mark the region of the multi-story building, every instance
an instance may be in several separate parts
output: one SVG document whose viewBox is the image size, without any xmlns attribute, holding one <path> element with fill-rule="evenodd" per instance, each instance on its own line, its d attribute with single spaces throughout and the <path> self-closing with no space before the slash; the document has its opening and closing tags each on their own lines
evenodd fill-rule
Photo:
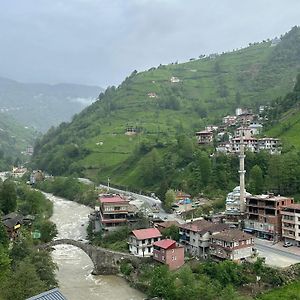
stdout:
<svg viewBox="0 0 300 300">
<path fill-rule="evenodd" d="M 247 138 L 243 138 L 243 142 L 246 150 L 253 152 L 256 152 L 257 150 L 257 144 L 258 140 L 255 138 L 249 137 Z M 241 137 L 236 137 L 231 140 L 231 147 L 232 145 L 231 151 L 237 153 L 241 152 L 240 151 L 241 139 Z"/>
<path fill-rule="evenodd" d="M 258 151 L 265 150 L 269 152 L 271 154 L 280 154 L 281 152 L 281 147 L 280 140 L 276 138 L 262 138 L 258 140 L 257 152 Z"/>
<path fill-rule="evenodd" d="M 168 265 L 169 269 L 173 270 L 178 268 L 184 264 L 184 248 L 173 240 L 169 239 L 164 239 L 153 243 L 154 250 L 153 248 L 153 259 L 158 261 L 164 264 Z"/>
<path fill-rule="evenodd" d="M 246 231 L 253 233 L 257 236 L 263 238 L 276 241 L 280 239 L 282 230 L 281 227 L 281 216 L 280 212 L 283 207 L 293 204 L 294 199 L 280 196 L 274 196 L 274 194 L 269 194 L 267 195 L 258 195 L 248 196 L 246 199 L 246 217 L 244 225 Z"/>
<path fill-rule="evenodd" d="M 188 223 L 179 225 L 180 242 L 184 247 L 186 252 L 192 255 L 206 257 L 208 253 L 209 249 L 209 242 L 210 238 L 213 233 L 217 233 L 229 228 L 227 224 L 217 224 L 204 220 L 195 221 Z"/>
<path fill-rule="evenodd" d="M 290 242 L 295 245 L 300 246 L 300 204 L 291 204 L 281 209 L 282 221 L 282 236 L 285 242 Z"/>
<path fill-rule="evenodd" d="M 227 126 L 235 125 L 237 121 L 237 117 L 236 116 L 232 116 L 228 115 L 228 116 L 223 117 L 223 124 Z"/>
<path fill-rule="evenodd" d="M 112 195 L 104 195 L 100 196 L 98 200 L 100 203 L 100 211 L 99 209 L 100 217 L 100 223 L 102 227 L 108 229 L 116 227 L 127 224 L 128 220 L 129 210 L 130 208 L 129 201 L 123 198 L 119 195 Z"/>
<path fill-rule="evenodd" d="M 198 140 L 198 144 L 209 144 L 213 142 L 213 132 L 211 131 L 204 130 L 202 131 L 196 132 L 196 136 Z"/>
<path fill-rule="evenodd" d="M 210 256 L 219 259 L 224 260 L 222 259 L 227 259 L 235 261 L 240 261 L 250 257 L 253 253 L 254 240 L 253 236 L 242 231 L 237 229 L 229 229 L 212 235 L 210 241 Z"/>
<path fill-rule="evenodd" d="M 160 232 L 157 228 L 149 228 L 145 229 L 133 230 L 129 237 L 129 242 L 128 240 L 129 247 L 129 251 L 136 256 L 141 256 L 143 257 L 148 256 L 152 256 L 153 254 L 153 243 L 158 241 L 161 240 L 161 236 L 162 236 Z"/>
</svg>

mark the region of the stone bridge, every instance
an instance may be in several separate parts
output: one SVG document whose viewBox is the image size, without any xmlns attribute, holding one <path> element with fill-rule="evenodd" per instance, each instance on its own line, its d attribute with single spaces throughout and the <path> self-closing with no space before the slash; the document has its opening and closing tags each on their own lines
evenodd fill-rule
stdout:
<svg viewBox="0 0 300 300">
<path fill-rule="evenodd" d="M 65 244 L 74 246 L 82 250 L 89 256 L 93 263 L 94 267 L 92 274 L 97 275 L 113 275 L 119 273 L 120 269 L 120 265 L 122 261 L 127 261 L 131 263 L 135 267 L 139 265 L 143 261 L 149 261 L 149 258 L 137 257 L 131 254 L 118 252 L 95 246 L 89 244 L 74 240 L 70 239 L 58 239 L 46 244 L 44 244 L 39 246 L 40 249 L 45 249 L 53 247 L 57 245 L 61 245 Z"/>
</svg>

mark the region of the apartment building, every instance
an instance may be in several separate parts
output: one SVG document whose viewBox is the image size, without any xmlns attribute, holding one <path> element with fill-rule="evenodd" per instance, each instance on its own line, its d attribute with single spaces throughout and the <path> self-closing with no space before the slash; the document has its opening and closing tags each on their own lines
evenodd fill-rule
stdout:
<svg viewBox="0 0 300 300">
<path fill-rule="evenodd" d="M 281 209 L 282 221 L 282 236 L 284 241 L 286 242 L 290 242 L 296 246 L 300 246 L 300 204 L 291 204 Z"/>
<path fill-rule="evenodd" d="M 280 211 L 285 207 L 293 203 L 294 200 L 291 198 L 279 196 L 274 196 L 274 194 L 269 194 L 267 195 L 258 195 L 248 196 L 246 199 L 246 217 L 244 225 L 245 231 L 252 233 L 261 238 L 278 241 L 277 240 L 281 239 L 282 228 L 281 223 L 281 216 Z"/>
<path fill-rule="evenodd" d="M 237 229 L 229 229 L 212 235 L 210 241 L 210 256 L 214 258 L 220 259 L 222 260 L 227 259 L 235 261 L 241 261 L 250 257 L 253 253 L 254 240 L 253 236 L 242 231 Z"/>
<path fill-rule="evenodd" d="M 123 198 L 119 195 L 113 195 L 109 194 L 107 195 L 103 195 L 99 197 L 98 201 L 100 204 L 100 208 L 99 212 L 100 216 L 100 223 L 103 228 L 109 229 L 127 224 L 129 212 L 130 208 L 129 201 Z"/>
<path fill-rule="evenodd" d="M 229 226 L 225 224 L 216 224 L 209 221 L 203 220 L 198 220 L 188 223 L 179 225 L 180 242 L 184 247 L 186 252 L 192 255 L 204 257 L 208 256 L 210 238 L 212 234 L 217 233 L 229 228 Z"/>
</svg>

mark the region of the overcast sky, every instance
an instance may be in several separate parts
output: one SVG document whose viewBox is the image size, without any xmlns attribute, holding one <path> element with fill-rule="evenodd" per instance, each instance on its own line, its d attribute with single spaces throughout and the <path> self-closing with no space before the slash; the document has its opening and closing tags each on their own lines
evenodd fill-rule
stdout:
<svg viewBox="0 0 300 300">
<path fill-rule="evenodd" d="M 67 82 L 99 85 L 103 87 L 110 85 L 117 85 L 130 73 L 135 69 L 141 71 L 151 67 L 176 61 L 182 62 L 199 55 L 225 51 L 247 45 L 248 43 L 274 37 L 286 32 L 293 26 L 299 24 L 300 0 L 294 0 L 0 0 L 0 76 L 26 82 L 41 82 L 52 83 Z"/>
</svg>

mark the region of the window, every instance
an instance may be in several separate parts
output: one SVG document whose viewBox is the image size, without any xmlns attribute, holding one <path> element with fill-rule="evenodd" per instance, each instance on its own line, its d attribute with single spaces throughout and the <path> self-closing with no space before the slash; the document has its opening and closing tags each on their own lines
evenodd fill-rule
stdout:
<svg viewBox="0 0 300 300">
<path fill-rule="evenodd" d="M 174 251 L 176 250 L 172 249 L 172 253 L 176 252 Z"/>
<path fill-rule="evenodd" d="M 172 256 L 172 260 L 175 261 L 176 261 L 176 256 Z"/>
<path fill-rule="evenodd" d="M 166 257 L 162 256 L 162 260 L 165 260 L 165 258 Z"/>
</svg>

